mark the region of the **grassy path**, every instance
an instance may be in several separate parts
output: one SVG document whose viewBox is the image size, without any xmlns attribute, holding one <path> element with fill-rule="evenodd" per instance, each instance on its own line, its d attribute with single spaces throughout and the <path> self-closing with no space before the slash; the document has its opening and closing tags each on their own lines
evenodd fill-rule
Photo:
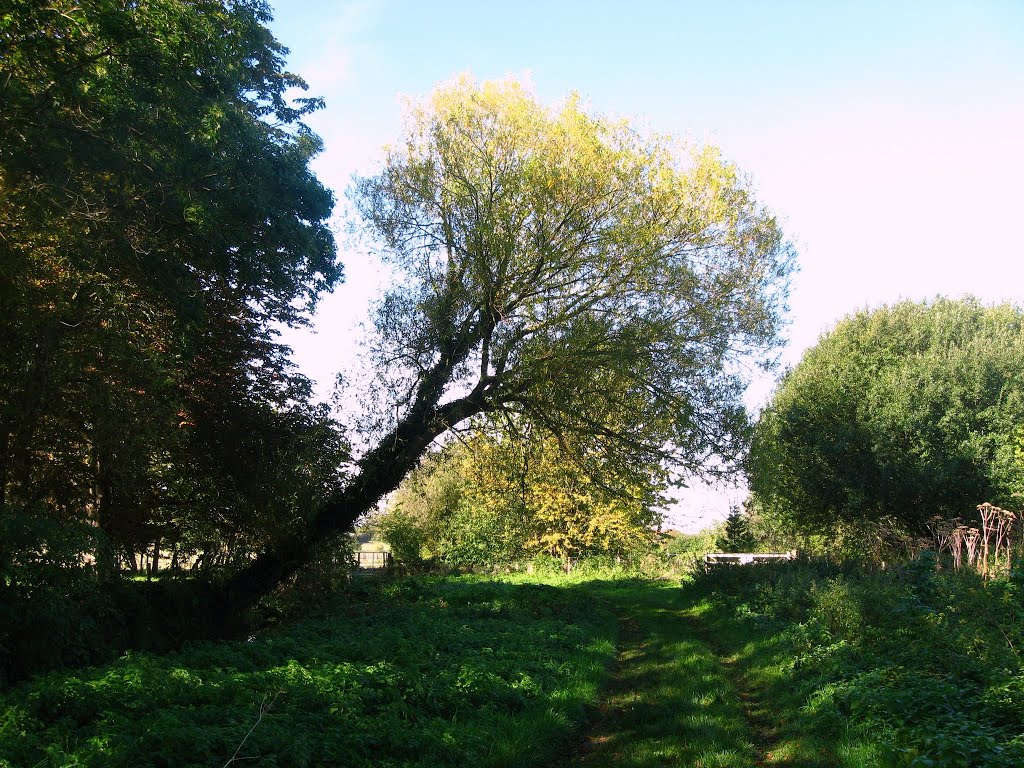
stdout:
<svg viewBox="0 0 1024 768">
<path fill-rule="evenodd" d="M 743 768 L 772 765 L 810 768 L 831 763 L 795 758 L 780 735 L 782 712 L 773 711 L 761 693 L 748 684 L 751 678 L 743 667 L 743 654 L 724 647 L 701 617 L 690 596 L 676 585 L 645 582 L 616 582 L 598 587 L 600 595 L 612 603 L 621 623 L 620 650 L 607 695 L 573 765 L 577 768 L 672 766 L 700 768 Z"/>
</svg>

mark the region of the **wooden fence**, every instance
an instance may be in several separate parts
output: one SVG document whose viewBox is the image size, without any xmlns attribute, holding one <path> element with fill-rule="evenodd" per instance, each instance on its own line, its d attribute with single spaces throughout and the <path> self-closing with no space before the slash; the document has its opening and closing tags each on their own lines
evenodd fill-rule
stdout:
<svg viewBox="0 0 1024 768">
<path fill-rule="evenodd" d="M 381 569 L 390 567 L 392 563 L 392 557 L 390 552 L 365 552 L 361 551 L 354 554 L 354 566 L 359 569 Z"/>
</svg>

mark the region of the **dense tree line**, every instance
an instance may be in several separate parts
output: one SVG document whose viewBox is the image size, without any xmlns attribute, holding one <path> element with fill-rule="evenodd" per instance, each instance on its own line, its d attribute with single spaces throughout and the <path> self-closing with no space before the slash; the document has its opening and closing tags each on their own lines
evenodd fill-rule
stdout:
<svg viewBox="0 0 1024 768">
<path fill-rule="evenodd" d="M 0 111 L 0 335 L 5 341 L 0 367 L 0 496 L 9 520 L 19 512 L 64 521 L 90 521 L 106 535 L 94 552 L 106 570 L 136 566 L 145 551 L 155 567 L 161 551 L 214 561 L 256 549 L 333 484 L 343 444 L 324 411 L 308 405 L 309 383 L 295 373 L 273 327 L 304 322 L 319 295 L 342 276 L 326 221 L 333 198 L 307 168 L 320 143 L 300 122 L 318 101 L 286 102 L 285 90 L 304 84 L 283 69 L 284 51 L 264 27 L 269 15 L 262 2 L 155 0 L 127 5 L 101 0 L 55 3 L 26 0 L 4 15 L 0 28 L 2 107 Z"/>
<path fill-rule="evenodd" d="M 295 530 L 339 479 L 337 467 L 348 451 L 327 410 L 309 404 L 309 383 L 295 372 L 274 328 L 305 322 L 321 293 L 339 282 L 342 272 L 326 222 L 334 199 L 308 169 L 321 144 L 301 121 L 320 101 L 285 97 L 304 83 L 284 69 L 285 50 L 269 35 L 267 6 L 248 0 L 56 0 L 14 0 L 0 15 L 0 618 L 1 680 L 11 664 L 90 658 L 90 645 L 139 641 L 118 613 L 143 615 L 143 605 L 112 599 L 122 571 L 192 566 L 211 574 L 245 562 L 258 550 Z M 173 632 L 189 631 L 201 625 L 185 621 Z"/>
</svg>

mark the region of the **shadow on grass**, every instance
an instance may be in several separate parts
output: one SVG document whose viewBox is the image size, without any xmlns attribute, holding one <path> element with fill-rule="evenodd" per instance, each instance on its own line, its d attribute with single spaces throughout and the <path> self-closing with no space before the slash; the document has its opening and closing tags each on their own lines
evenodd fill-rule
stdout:
<svg viewBox="0 0 1024 768">
<path fill-rule="evenodd" d="M 0 693 L 0 766 L 223 766 L 245 739 L 237 758 L 245 764 L 290 767 L 356 765 L 417 766 L 527 766 L 547 763 L 594 702 L 613 653 L 614 617 L 556 587 L 406 579 L 374 585 L 366 594 L 323 611 L 321 615 L 239 642 L 209 643 L 170 654 L 138 653 L 109 665 L 48 674 Z"/>
<path fill-rule="evenodd" d="M 589 734 L 583 740 L 571 765 L 589 768 L 620 766 L 627 768 L 670 765 L 739 768 L 756 765 L 758 756 L 735 693 L 723 668 L 704 643 L 696 639 L 683 613 L 687 607 L 677 588 L 645 581 L 591 583 L 582 588 L 609 601 L 620 617 L 621 632 L 618 657 L 607 692 Z"/>
<path fill-rule="evenodd" d="M 241 642 L 206 643 L 177 653 L 135 653 L 109 665 L 46 675 L 0 693 L 0 766 L 223 766 L 243 741 L 238 760 L 283 768 L 337 765 L 518 767 L 573 764 L 579 768 L 673 766 L 745 768 L 768 764 L 808 768 L 835 764 L 800 760 L 801 752 L 774 752 L 784 711 L 772 712 L 772 700 L 752 695 L 764 687 L 750 677 L 749 656 L 735 651 L 746 639 L 726 634 L 695 608 L 697 596 L 672 584 L 643 581 L 600 581 L 558 586 L 488 582 L 484 579 L 402 579 L 365 584 L 362 593 L 323 607 L 318 614 Z M 617 661 L 615 612 L 620 617 Z"/>
<path fill-rule="evenodd" d="M 807 710 L 806 694 L 794 677 L 794 651 L 792 642 L 775 622 L 742 620 L 707 580 L 685 584 L 679 594 L 691 607 L 687 613 L 694 633 L 721 659 L 737 690 L 742 708 L 757 742 L 763 745 L 763 764 L 808 768 L 860 767 L 877 763 L 871 755 L 862 755 L 855 746 L 845 742 L 843 732 L 834 719 L 827 723 L 810 715 Z M 728 573 L 729 578 L 743 578 L 739 573 Z"/>
<path fill-rule="evenodd" d="M 695 596 L 675 585 L 639 581 L 631 582 L 592 583 L 584 587 L 589 593 L 607 598 L 619 615 L 622 629 L 617 663 L 605 698 L 590 731 L 568 763 L 579 768 L 614 766 L 626 768 L 672 765 L 700 768 L 742 768 L 746 766 L 785 765 L 794 768 L 818 768 L 836 763 L 823 762 L 816 757 L 794 754 L 776 740 L 780 728 L 774 718 L 782 715 L 739 682 L 739 671 L 729 659 L 722 659 L 692 609 Z"/>
</svg>

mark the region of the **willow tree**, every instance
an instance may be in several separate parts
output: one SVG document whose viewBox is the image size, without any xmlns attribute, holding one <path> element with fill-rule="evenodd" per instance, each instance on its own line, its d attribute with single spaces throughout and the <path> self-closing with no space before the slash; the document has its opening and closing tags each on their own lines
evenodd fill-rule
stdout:
<svg viewBox="0 0 1024 768">
<path fill-rule="evenodd" d="M 588 112 L 576 96 L 555 107 L 544 106 L 516 81 L 475 84 L 459 78 L 408 109 L 402 141 L 386 150 L 379 174 L 357 180 L 350 193 L 362 230 L 402 277 L 378 303 L 371 355 L 376 377 L 372 398 L 377 413 L 388 415 L 346 485 L 324 505 L 305 534 L 263 554 L 228 585 L 232 598 L 247 603 L 299 566 L 316 540 L 348 526 L 398 484 L 436 437 L 480 413 L 536 422 L 554 435 L 585 434 L 617 463 L 668 461 L 687 473 L 706 473 L 730 466 L 741 450 L 747 422 L 742 404 L 744 360 L 768 361 L 776 345 L 793 255 L 774 216 L 757 203 L 745 178 L 712 147 L 693 146 Z"/>
</svg>

